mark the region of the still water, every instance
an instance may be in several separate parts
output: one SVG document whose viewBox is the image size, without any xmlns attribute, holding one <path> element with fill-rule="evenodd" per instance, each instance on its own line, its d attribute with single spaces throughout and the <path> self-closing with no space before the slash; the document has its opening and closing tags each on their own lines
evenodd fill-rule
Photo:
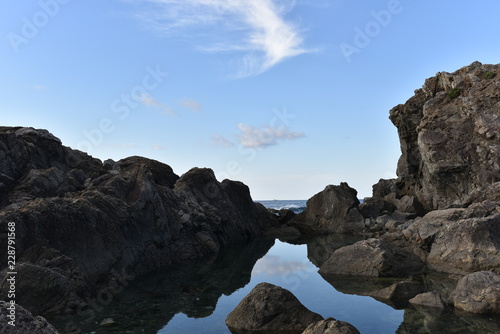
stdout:
<svg viewBox="0 0 500 334">
<path fill-rule="evenodd" d="M 320 314 L 324 317 L 332 316 L 337 319 L 349 322 L 356 326 L 363 333 L 394 333 L 403 320 L 404 312 L 396 310 L 369 297 L 343 294 L 337 291 L 317 273 L 318 269 L 307 257 L 307 245 L 294 245 L 277 241 L 265 256 L 257 261 L 252 271 L 250 282 L 230 295 L 223 295 L 219 300 L 213 314 L 209 318 L 192 319 L 181 313 L 176 315 L 159 333 L 184 333 L 230 333 L 225 326 L 224 322 L 226 317 L 247 294 L 259 283 L 266 282 L 280 286 L 289 290 L 309 309 Z"/>
<path fill-rule="evenodd" d="M 356 242 L 359 238 L 343 236 L 323 236 L 291 242 L 268 239 L 259 239 L 247 244 L 231 248 L 214 257 L 186 263 L 181 266 L 166 269 L 135 278 L 123 292 L 114 296 L 110 305 L 98 309 L 90 321 L 70 316 L 49 319 L 61 333 L 67 333 L 64 329 L 69 322 L 80 322 L 80 333 L 93 334 L 127 333 L 164 334 L 183 334 L 202 333 L 211 334 L 230 333 L 225 325 L 225 318 L 258 283 L 268 282 L 290 290 L 307 308 L 322 315 L 351 323 L 364 334 L 405 334 L 426 333 L 485 334 L 500 333 L 500 317 L 482 317 L 448 310 L 441 314 L 434 311 L 418 311 L 407 305 L 389 306 L 366 295 L 371 292 L 392 285 L 396 280 L 384 279 L 323 278 L 318 272 L 318 267 L 338 248 Z M 411 278 L 429 289 L 448 296 L 457 283 L 445 275 L 433 274 Z M 287 204 L 302 207 L 303 202 Z M 282 204 L 271 201 L 267 206 Z"/>
</svg>

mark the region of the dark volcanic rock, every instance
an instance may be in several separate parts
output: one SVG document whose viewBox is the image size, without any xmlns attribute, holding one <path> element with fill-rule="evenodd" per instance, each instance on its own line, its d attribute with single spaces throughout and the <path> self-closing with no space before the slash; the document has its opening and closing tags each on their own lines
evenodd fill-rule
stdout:
<svg viewBox="0 0 500 334">
<path fill-rule="evenodd" d="M 465 276 L 459 281 L 455 290 L 450 296 L 450 300 L 456 308 L 473 313 L 479 313 L 483 314 L 488 313 L 500 313 L 500 275 L 486 271 L 476 272 Z"/>
<path fill-rule="evenodd" d="M 52 297 L 46 306 L 43 298 L 27 298 L 23 306 L 35 314 L 57 312 L 96 292 L 97 288 L 120 278 L 138 275 L 169 265 L 217 253 L 221 248 L 253 238 L 277 223 L 275 218 L 264 207 L 253 202 L 248 188 L 243 183 L 226 180 L 218 182 L 210 169 L 194 168 L 179 178 L 169 166 L 146 158 L 132 157 L 115 162 L 107 160 L 105 164 L 81 152 L 62 146 L 59 140 L 46 131 L 27 128 L 5 128 L 0 128 L 0 233 L 6 234 L 9 222 L 15 222 L 17 260 L 21 275 L 26 275 L 23 285 L 34 288 L 33 296 L 60 291 L 58 297 Z M 35 275 L 29 276 L 33 271 L 47 273 L 50 278 L 42 285 Z M 0 238 L 0 248 L 6 249 L 7 238 Z M 0 270 L 6 267 L 7 257 L 1 257 Z"/>
<path fill-rule="evenodd" d="M 390 111 L 390 119 L 398 129 L 402 153 L 397 170 L 399 196 L 415 196 L 427 211 L 455 206 L 462 206 L 475 191 L 500 180 L 500 74 L 500 65 L 486 65 L 476 62 L 453 73 L 442 72 L 426 80 L 423 87 L 415 91 L 415 95 L 403 105 L 397 106 Z M 492 77 L 485 74 L 489 72 L 496 74 Z"/>
<path fill-rule="evenodd" d="M 59 332 L 42 317 L 40 316 L 35 317 L 28 311 L 21 306 L 16 304 L 14 305 L 15 309 L 15 318 L 13 323 L 15 326 L 9 324 L 12 320 L 9 316 L 12 312 L 7 308 L 12 307 L 11 304 L 4 301 L 0 301 L 0 332 L 8 334 L 31 334 L 29 333 L 38 334 L 58 334 Z"/>
<path fill-rule="evenodd" d="M 379 239 L 369 239 L 367 240 L 358 242 L 352 245 L 343 247 L 335 251 L 329 259 L 321 265 L 319 272 L 323 275 L 353 275 L 375 277 L 406 277 L 420 271 L 423 266 L 423 262 L 415 255 L 404 250 L 394 246 Z"/>
<path fill-rule="evenodd" d="M 244 333 L 272 333 L 273 331 L 277 333 L 295 333 L 300 334 L 312 323 L 318 322 L 323 319 L 320 315 L 310 311 L 302 305 L 292 293 L 286 290 L 268 283 L 260 283 L 253 289 L 227 317 L 226 324 L 233 334 Z"/>
<path fill-rule="evenodd" d="M 355 327 L 348 323 L 336 320 L 333 318 L 327 318 L 316 323 L 310 324 L 302 334 L 361 334 Z"/>
<path fill-rule="evenodd" d="M 289 225 L 293 226 L 303 233 L 309 234 L 332 233 L 354 233 L 361 232 L 364 227 L 363 216 L 358 212 L 359 201 L 357 197 L 357 191 L 349 187 L 347 183 L 341 183 L 340 186 L 329 185 L 321 192 L 317 194 L 307 201 L 307 208 L 290 221 Z"/>
</svg>

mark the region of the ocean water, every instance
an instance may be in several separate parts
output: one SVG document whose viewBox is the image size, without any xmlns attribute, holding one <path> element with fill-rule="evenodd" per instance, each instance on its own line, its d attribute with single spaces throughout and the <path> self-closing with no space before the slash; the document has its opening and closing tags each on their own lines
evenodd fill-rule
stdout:
<svg viewBox="0 0 500 334">
<path fill-rule="evenodd" d="M 175 268 L 169 268 L 138 277 L 121 293 L 113 296 L 108 305 L 90 310 L 79 317 L 67 316 L 49 319 L 61 333 L 106 334 L 110 333 L 181 334 L 231 334 L 225 324 L 226 317 L 255 286 L 262 282 L 268 282 L 289 290 L 309 309 L 322 315 L 351 323 L 363 334 L 392 334 L 436 333 L 485 334 L 500 333 L 500 316 L 481 317 L 449 310 L 443 313 L 419 311 L 409 307 L 399 309 L 393 305 L 388 305 L 366 296 L 367 292 L 387 287 L 399 280 L 383 279 L 362 279 L 323 277 L 318 273 L 318 267 L 338 248 L 358 241 L 359 237 L 331 235 L 317 237 L 294 244 L 270 239 L 258 239 L 244 245 L 237 245 L 213 257 L 187 263 Z M 274 209 L 290 209 L 300 213 L 305 207 L 306 201 L 259 201 L 267 207 Z M 415 278 L 426 285 L 443 288 L 455 285 L 447 275 L 426 275 Z M 69 322 L 79 324 L 79 332 L 65 331 Z M 112 326 L 102 326 L 103 321 L 112 319 Z"/>
<path fill-rule="evenodd" d="M 299 213 L 303 211 L 306 207 L 306 200 L 265 200 L 261 201 L 257 201 L 257 202 L 262 204 L 266 207 L 272 209 L 278 210 L 287 209 L 294 211 L 295 213 Z"/>
</svg>

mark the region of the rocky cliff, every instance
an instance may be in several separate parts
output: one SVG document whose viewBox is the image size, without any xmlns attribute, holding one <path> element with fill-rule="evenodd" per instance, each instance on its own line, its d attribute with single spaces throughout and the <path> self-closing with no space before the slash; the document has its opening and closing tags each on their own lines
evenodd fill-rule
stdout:
<svg viewBox="0 0 500 334">
<path fill-rule="evenodd" d="M 486 65 L 476 62 L 453 73 L 441 72 L 434 77 L 427 79 L 422 88 L 415 91 L 415 95 L 402 105 L 398 105 L 390 111 L 390 118 L 398 130 L 402 154 L 397 167 L 399 197 L 407 195 L 416 197 L 427 211 L 455 206 L 462 206 L 470 202 L 470 196 L 500 180 L 500 65 Z"/>
<path fill-rule="evenodd" d="M 60 140 L 45 130 L 1 127 L 0 135 L 0 249 L 7 249 L 6 231 L 9 223 L 15 223 L 18 280 L 16 302 L 34 314 L 51 315 L 78 309 L 102 286 L 122 285 L 130 278 L 166 266 L 216 253 L 228 245 L 249 240 L 275 224 L 275 218 L 262 206 L 252 201 L 248 187 L 241 183 L 227 180 L 218 182 L 210 169 L 194 168 L 179 178 L 168 165 L 141 157 L 132 157 L 115 162 L 110 160 L 102 162 L 83 153 L 63 146 Z M 0 274 L 0 300 L 4 298 L 8 289 L 4 270 Z M 0 269 L 7 268 L 7 257 L 1 257 Z"/>
</svg>

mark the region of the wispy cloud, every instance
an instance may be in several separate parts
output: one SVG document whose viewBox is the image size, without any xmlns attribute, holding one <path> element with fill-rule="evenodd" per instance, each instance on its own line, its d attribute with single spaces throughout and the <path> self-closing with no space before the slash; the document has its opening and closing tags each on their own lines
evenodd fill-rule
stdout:
<svg viewBox="0 0 500 334">
<path fill-rule="evenodd" d="M 182 107 L 193 110 L 194 111 L 201 111 L 202 107 L 200 103 L 193 99 L 188 98 L 181 100 L 179 103 Z"/>
<path fill-rule="evenodd" d="M 211 143 L 216 146 L 225 147 L 231 147 L 235 145 L 235 143 L 229 140 L 223 136 L 221 135 L 215 134 L 217 135 L 213 135 L 211 139 Z"/>
<path fill-rule="evenodd" d="M 49 87 L 44 85 L 38 84 L 36 85 L 34 85 L 33 88 L 38 91 L 41 91 L 49 89 Z"/>
<path fill-rule="evenodd" d="M 141 94 L 138 98 L 140 102 L 144 105 L 148 107 L 154 107 L 159 108 L 163 110 L 164 114 L 170 115 L 174 115 L 176 114 L 174 110 L 169 106 L 153 98 L 150 94 L 146 93 L 141 93 Z"/>
<path fill-rule="evenodd" d="M 278 0 L 247 0 L 243 1 L 229 0 L 136 0 L 136 2 L 145 2 L 155 5 L 155 10 L 138 15 L 149 27 L 168 35 L 193 36 L 203 37 L 204 45 L 196 45 L 200 50 L 211 52 L 241 52 L 245 54 L 237 60 L 238 67 L 234 77 L 246 77 L 259 74 L 268 70 L 285 59 L 309 52 L 303 45 L 304 41 L 299 28 L 290 21 L 285 20 L 285 15 L 294 7 L 294 1 L 288 2 L 288 6 L 278 5 Z M 213 32 L 209 36 L 206 32 L 208 26 L 212 26 Z M 212 40 L 212 45 L 205 45 L 208 39 Z"/>
<path fill-rule="evenodd" d="M 165 150 L 165 147 L 162 146 L 157 144 L 152 144 L 151 146 L 153 150 L 160 151 Z"/>
<path fill-rule="evenodd" d="M 268 127 L 258 128 L 241 123 L 237 125 L 240 131 L 239 138 L 241 146 L 256 148 L 263 148 L 275 145 L 277 145 L 279 141 L 289 141 L 301 138 L 306 135 L 302 132 L 291 131 L 287 126 L 277 127 Z"/>
</svg>

